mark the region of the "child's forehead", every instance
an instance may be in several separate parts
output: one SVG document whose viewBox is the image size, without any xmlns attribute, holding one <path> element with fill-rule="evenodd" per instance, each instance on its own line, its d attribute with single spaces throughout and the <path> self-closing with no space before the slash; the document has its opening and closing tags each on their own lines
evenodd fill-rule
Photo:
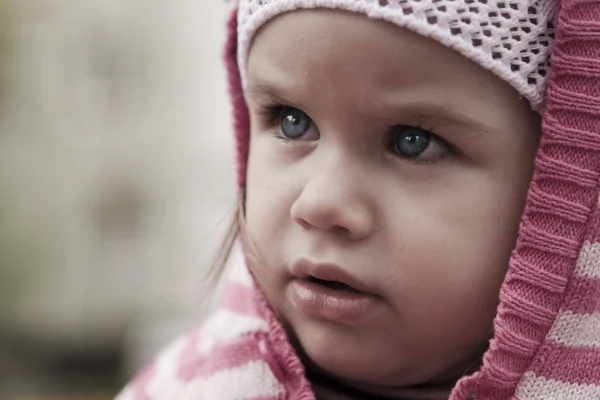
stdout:
<svg viewBox="0 0 600 400">
<path fill-rule="evenodd" d="M 426 109 L 453 110 L 452 114 L 468 115 L 482 103 L 497 106 L 505 99 L 515 100 L 519 97 L 515 90 L 491 73 L 470 60 L 432 40 L 382 21 L 368 19 L 359 15 L 341 12 L 310 11 L 285 14 L 266 24 L 256 36 L 249 55 L 247 93 L 253 96 L 264 95 L 286 103 L 299 101 L 303 103 L 314 102 L 314 96 L 337 102 L 349 101 L 362 110 L 381 111 L 381 115 L 391 115 L 393 110 Z M 337 95 L 344 93 L 342 101 Z"/>
<path fill-rule="evenodd" d="M 554 25 L 559 2 L 551 0 L 521 0 L 517 1 L 491 0 L 476 2 L 465 0 L 392 0 L 385 1 L 355 0 L 241 0 L 238 15 L 238 59 L 244 86 L 248 51 L 256 33 L 269 21 L 283 14 L 308 9 L 336 9 L 354 13 L 366 18 L 383 20 L 435 40 L 450 49 L 475 62 L 512 86 L 529 101 L 534 109 L 540 109 L 545 93 L 545 82 L 549 68 L 549 54 L 554 35 Z"/>
<path fill-rule="evenodd" d="M 436 74 L 430 74 L 429 79 L 437 79 L 441 73 L 444 77 L 459 73 L 465 69 L 470 73 L 474 73 L 471 79 L 475 80 L 487 75 L 480 66 L 472 62 L 465 62 L 465 57 L 438 42 L 382 20 L 370 19 L 359 14 L 328 10 L 306 10 L 284 14 L 266 23 L 256 35 L 250 48 L 249 59 L 257 57 L 267 58 L 277 65 L 290 68 L 303 62 L 323 66 L 323 72 L 341 72 L 356 69 L 366 75 L 368 71 L 377 71 L 384 74 L 391 74 L 401 79 L 400 71 L 412 69 L 426 75 L 435 69 Z M 444 69 L 439 69 L 439 64 L 444 64 Z M 327 68 L 335 68 L 331 71 Z"/>
</svg>

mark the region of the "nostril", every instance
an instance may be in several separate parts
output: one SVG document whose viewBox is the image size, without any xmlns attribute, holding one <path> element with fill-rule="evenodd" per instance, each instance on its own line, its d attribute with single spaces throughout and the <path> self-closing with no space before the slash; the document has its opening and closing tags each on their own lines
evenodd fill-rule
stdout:
<svg viewBox="0 0 600 400">
<path fill-rule="evenodd" d="M 340 226 L 334 226 L 330 229 L 332 232 L 333 233 L 341 235 L 350 235 L 350 230 L 344 227 Z"/>
<path fill-rule="evenodd" d="M 306 229 L 308 229 L 313 225 L 304 217 L 297 217 L 299 218 L 295 218 L 295 221 L 302 227 Z"/>
</svg>

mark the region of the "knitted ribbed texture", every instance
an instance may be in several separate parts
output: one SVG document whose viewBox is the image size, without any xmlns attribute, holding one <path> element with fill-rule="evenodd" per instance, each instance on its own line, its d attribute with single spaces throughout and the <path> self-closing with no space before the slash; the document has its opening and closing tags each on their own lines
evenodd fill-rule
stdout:
<svg viewBox="0 0 600 400">
<path fill-rule="evenodd" d="M 448 47 L 452 48 L 491 71 L 510 84 L 529 101 L 534 109 L 541 111 L 549 67 L 548 57 L 555 32 L 555 20 L 559 2 L 555 0 L 239 0 L 238 58 L 243 82 L 247 56 L 254 34 L 264 23 L 278 15 L 292 10 L 317 8 L 338 9 L 365 14 L 371 18 L 381 19 L 436 40 Z"/>
<path fill-rule="evenodd" d="M 232 114 L 236 148 L 237 184 L 238 190 L 242 191 L 245 186 L 247 159 L 248 161 L 250 123 L 249 112 L 243 95 L 241 77 L 237 59 L 237 48 L 238 44 L 237 35 L 237 11 L 232 13 L 227 23 L 227 30 L 228 34 L 225 46 L 224 58 L 227 74 L 229 91 L 232 104 Z"/>
<path fill-rule="evenodd" d="M 536 162 L 536 172 L 529 192 L 526 210 L 521 223 L 519 241 L 512 257 L 506 280 L 501 289 L 500 303 L 495 324 L 495 336 L 485 357 L 481 371 L 460 381 L 453 393 L 452 400 L 463 400 L 471 392 L 479 399 L 502 400 L 513 397 L 518 385 L 519 399 L 600 399 L 600 280 L 600 234 L 596 233 L 600 222 L 597 209 L 600 171 L 600 2 L 587 0 L 562 1 L 548 93 L 548 109 L 543 118 L 543 136 Z M 247 160 L 241 154 L 237 164 L 245 167 Z M 598 388 L 592 389 L 591 383 L 596 383 Z"/>
<path fill-rule="evenodd" d="M 116 400 L 316 400 L 305 374 L 305 370 L 289 341 L 286 332 L 273 313 L 263 295 L 257 288 L 241 254 L 236 253 L 235 264 L 228 279 L 228 284 L 224 293 L 221 306 L 208 317 L 201 326 L 196 327 L 183 334 L 169 346 L 123 390 Z"/>
<path fill-rule="evenodd" d="M 543 134 L 518 240 L 501 293 L 494 335 L 480 371 L 459 381 L 452 393 L 450 400 L 466 400 L 470 394 L 478 400 L 600 400 L 600 144 L 600 0 L 562 0 L 556 42 L 553 51 L 546 112 L 543 118 Z M 235 400 L 315 400 L 300 360 L 293 349 L 282 326 L 273 313 L 247 269 L 242 258 L 225 293 L 223 305 L 200 327 L 181 337 L 125 388 L 117 400 L 195 400 L 204 399 Z M 238 183 L 243 191 L 248 156 L 249 120 L 236 59 L 236 21 L 234 15 L 230 21 L 226 60 L 233 105 L 237 145 Z"/>
<path fill-rule="evenodd" d="M 598 189 L 600 170 L 600 2 L 588 0 L 565 0 L 561 4 L 557 36 L 553 53 L 547 107 L 543 120 L 543 135 L 536 163 L 536 171 L 533 179 L 516 249 L 513 254 L 506 280 L 501 290 L 500 303 L 495 324 L 495 335 L 480 372 L 460 382 L 453 393 L 452 400 L 464 399 L 466 393 L 475 392 L 478 399 L 502 400 L 510 398 L 515 392 L 518 400 L 585 400 L 600 399 L 600 217 L 598 207 Z"/>
</svg>

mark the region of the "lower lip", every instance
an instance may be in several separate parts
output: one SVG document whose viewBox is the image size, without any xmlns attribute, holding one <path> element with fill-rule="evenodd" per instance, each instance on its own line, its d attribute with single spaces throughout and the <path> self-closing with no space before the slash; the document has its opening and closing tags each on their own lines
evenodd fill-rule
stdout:
<svg viewBox="0 0 600 400">
<path fill-rule="evenodd" d="M 376 310 L 381 298 L 361 292 L 353 292 L 335 289 L 304 279 L 296 279 L 291 282 L 289 289 L 292 303 L 298 310 L 302 314 L 306 316 L 319 319 L 323 319 L 345 324 L 357 324 L 370 319 Z"/>
</svg>

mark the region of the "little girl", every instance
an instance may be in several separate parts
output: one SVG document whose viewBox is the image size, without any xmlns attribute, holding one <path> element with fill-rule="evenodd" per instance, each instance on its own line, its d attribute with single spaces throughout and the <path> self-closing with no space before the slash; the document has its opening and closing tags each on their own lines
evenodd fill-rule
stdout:
<svg viewBox="0 0 600 400">
<path fill-rule="evenodd" d="M 182 336 L 125 388 L 118 400 L 416 399 L 565 400 L 600 399 L 600 212 L 598 205 L 600 164 L 600 1 L 586 0 L 470 0 L 241 0 L 230 24 L 226 59 L 234 109 L 240 202 L 239 235 L 244 257 L 231 257 L 235 265 L 222 304 L 203 325 Z"/>
</svg>

